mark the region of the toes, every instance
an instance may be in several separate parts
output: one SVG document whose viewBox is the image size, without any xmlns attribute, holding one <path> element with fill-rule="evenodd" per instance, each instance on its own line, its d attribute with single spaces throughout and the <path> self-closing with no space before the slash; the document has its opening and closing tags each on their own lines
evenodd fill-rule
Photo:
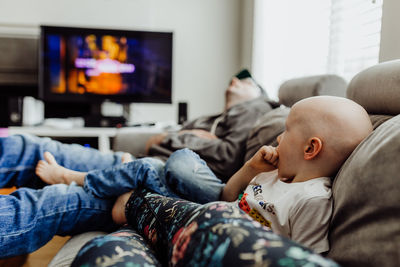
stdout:
<svg viewBox="0 0 400 267">
<path fill-rule="evenodd" d="M 121 158 L 122 163 L 127 163 L 133 161 L 132 155 L 129 153 L 124 153 Z"/>
<path fill-rule="evenodd" d="M 38 164 L 37 164 L 36 168 L 41 168 L 46 166 L 47 165 L 49 164 L 47 162 L 43 160 L 39 160 Z"/>
<path fill-rule="evenodd" d="M 57 164 L 57 163 L 54 157 L 50 152 L 46 151 L 45 153 L 44 151 L 44 158 L 48 163 L 53 164 Z"/>
<path fill-rule="evenodd" d="M 46 164 L 47 166 L 47 162 L 46 162 L 42 160 L 40 160 L 36 166 L 35 171 L 36 174 L 39 174 L 45 166 Z"/>
</svg>

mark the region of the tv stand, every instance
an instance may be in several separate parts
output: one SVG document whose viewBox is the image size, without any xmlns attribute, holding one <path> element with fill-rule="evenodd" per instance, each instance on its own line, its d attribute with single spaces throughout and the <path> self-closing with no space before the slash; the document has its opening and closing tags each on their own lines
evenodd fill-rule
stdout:
<svg viewBox="0 0 400 267">
<path fill-rule="evenodd" d="M 51 102 L 45 102 L 45 118 L 58 118 L 79 117 L 83 117 L 85 123 L 85 127 L 121 127 L 126 126 L 129 120 L 130 112 L 130 108 L 129 103 L 123 103 L 123 112 L 122 116 L 106 116 L 102 115 L 101 108 L 102 102 L 80 103 Z"/>
<path fill-rule="evenodd" d="M 112 116 L 94 115 L 84 116 L 85 127 L 115 127 L 119 128 L 127 125 L 127 120 L 122 116 Z"/>
<path fill-rule="evenodd" d="M 128 120 L 129 122 L 130 108 L 129 104 L 123 104 L 123 115 L 121 116 L 106 116 L 102 115 L 101 108 L 102 103 L 92 103 L 91 106 L 90 114 L 85 116 L 84 115 L 85 127 L 115 127 L 119 128 L 127 125 Z"/>
<path fill-rule="evenodd" d="M 94 139 L 96 144 L 90 147 L 96 148 L 103 152 L 110 152 L 112 149 L 111 143 L 111 139 L 115 137 L 118 131 L 118 128 L 105 128 L 107 127 L 97 128 L 89 127 L 69 129 L 59 129 L 50 127 L 38 126 L 34 126 L 30 127 L 8 127 L 8 134 L 32 134 L 43 137 L 50 137 L 56 140 L 58 140 L 64 143 L 79 143 L 83 145 L 90 143 Z"/>
<path fill-rule="evenodd" d="M 75 143 L 83 145 L 89 144 L 91 147 L 99 149 L 102 152 L 112 152 L 113 148 L 113 142 L 118 139 L 117 135 L 120 134 L 136 135 L 139 137 L 148 136 L 161 133 L 165 130 L 164 126 L 157 126 L 126 127 L 118 129 L 119 128 L 97 127 L 99 128 L 91 127 L 80 127 L 68 129 L 59 129 L 52 127 L 41 126 L 23 127 L 8 127 L 8 135 L 17 134 L 31 134 L 42 137 L 48 137 L 66 143 Z M 138 142 L 137 146 L 144 146 L 143 140 Z M 120 135 L 120 140 L 124 135 Z M 144 139 L 137 139 L 142 140 Z"/>
</svg>

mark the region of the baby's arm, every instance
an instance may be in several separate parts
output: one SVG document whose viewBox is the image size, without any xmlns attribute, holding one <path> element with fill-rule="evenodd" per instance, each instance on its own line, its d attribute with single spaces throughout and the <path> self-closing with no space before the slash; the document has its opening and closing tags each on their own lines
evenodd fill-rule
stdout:
<svg viewBox="0 0 400 267">
<path fill-rule="evenodd" d="M 256 152 L 254 156 L 243 165 L 228 181 L 224 188 L 221 196 L 221 200 L 226 201 L 232 201 L 236 200 L 240 192 L 242 192 L 253 178 L 257 175 L 262 172 L 266 172 L 271 171 L 277 168 L 277 165 L 279 156 L 277 151 L 275 147 L 269 146 L 263 146 Z"/>
</svg>

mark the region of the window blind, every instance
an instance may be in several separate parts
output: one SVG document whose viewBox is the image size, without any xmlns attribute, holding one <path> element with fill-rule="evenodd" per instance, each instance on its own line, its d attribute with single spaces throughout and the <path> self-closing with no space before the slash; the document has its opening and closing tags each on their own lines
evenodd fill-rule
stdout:
<svg viewBox="0 0 400 267">
<path fill-rule="evenodd" d="M 382 11 L 382 1 L 377 0 L 373 1 L 359 0 L 331 0 L 330 26 L 329 52 L 327 64 L 327 72 L 337 74 L 350 81 L 352 77 L 360 71 L 377 63 L 379 59 L 379 53 Z"/>
<path fill-rule="evenodd" d="M 379 55 L 380 35 L 382 12 L 382 0 L 310 0 L 298 1 L 282 0 L 278 1 L 266 0 L 255 0 L 254 11 L 254 34 L 252 62 L 252 70 L 255 76 L 273 98 L 277 98 L 277 91 L 281 83 L 289 79 L 308 75 L 327 74 L 337 74 L 349 81 L 355 74 L 365 68 L 378 63 Z"/>
</svg>

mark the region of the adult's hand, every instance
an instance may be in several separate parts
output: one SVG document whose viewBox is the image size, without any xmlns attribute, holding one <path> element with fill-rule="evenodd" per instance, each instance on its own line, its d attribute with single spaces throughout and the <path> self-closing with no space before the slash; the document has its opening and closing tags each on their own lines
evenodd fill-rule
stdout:
<svg viewBox="0 0 400 267">
<path fill-rule="evenodd" d="M 148 154 L 150 149 L 153 145 L 160 145 L 165 138 L 168 134 L 168 133 L 164 132 L 166 133 L 162 133 L 155 135 L 151 136 L 147 141 L 146 143 L 145 150 L 146 154 Z"/>
<path fill-rule="evenodd" d="M 194 129 L 190 130 L 183 130 L 178 133 L 180 134 L 184 134 L 189 133 L 195 135 L 200 138 L 205 139 L 218 139 L 218 137 L 210 132 L 205 130 L 199 129 Z"/>
</svg>

